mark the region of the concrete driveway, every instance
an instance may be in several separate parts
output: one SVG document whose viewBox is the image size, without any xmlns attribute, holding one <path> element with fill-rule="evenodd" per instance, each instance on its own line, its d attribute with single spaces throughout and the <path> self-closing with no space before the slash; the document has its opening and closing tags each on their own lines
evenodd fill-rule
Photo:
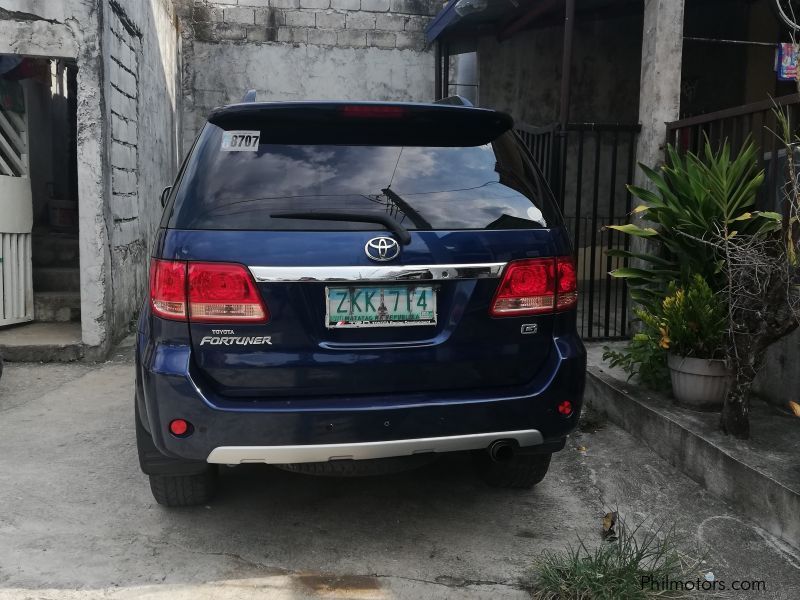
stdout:
<svg viewBox="0 0 800 600">
<path fill-rule="evenodd" d="M 213 504 L 195 509 L 167 510 L 155 504 L 137 464 L 133 433 L 131 348 L 121 348 L 109 363 L 97 364 L 9 364 L 0 383 L 0 599 L 45 598 L 397 598 L 529 598 L 526 582 L 533 562 L 546 550 L 560 550 L 582 538 L 590 545 L 600 544 L 600 519 L 608 507 L 617 507 L 630 521 L 648 517 L 677 521 L 687 553 L 706 551 L 706 565 L 719 578 L 764 580 L 768 592 L 741 597 L 793 598 L 800 583 L 800 557 L 796 551 L 744 521 L 619 429 L 607 424 L 595 433 L 579 433 L 556 458 L 544 483 L 528 492 L 490 490 L 473 477 L 465 457 L 447 457 L 419 471 L 373 479 L 318 479 L 257 465 L 223 470 L 223 491 Z"/>
</svg>

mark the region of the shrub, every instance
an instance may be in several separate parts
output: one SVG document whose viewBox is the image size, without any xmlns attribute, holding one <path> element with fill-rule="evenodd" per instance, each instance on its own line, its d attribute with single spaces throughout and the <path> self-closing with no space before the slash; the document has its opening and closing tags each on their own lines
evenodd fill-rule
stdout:
<svg viewBox="0 0 800 600">
<path fill-rule="evenodd" d="M 633 223 L 608 227 L 629 235 L 650 240 L 651 252 L 612 250 L 611 255 L 626 257 L 643 265 L 620 268 L 612 272 L 612 276 L 625 278 L 631 289 L 631 298 L 654 312 L 665 296 L 670 282 L 677 281 L 679 285 L 688 285 L 695 274 L 700 274 L 716 292 L 726 285 L 724 258 L 717 248 L 708 243 L 716 232 L 725 230 L 747 235 L 780 228 L 780 214 L 755 211 L 757 192 L 764 179 L 764 170 L 758 170 L 756 161 L 757 147 L 749 141 L 734 159 L 729 146 L 727 142 L 715 152 L 706 138 L 702 157 L 689 152 L 681 154 L 672 146 L 668 146 L 668 162 L 658 172 L 643 164 L 639 165 L 652 184 L 655 191 L 631 185 L 628 190 L 641 201 L 633 212 L 654 226 L 642 227 Z"/>
<path fill-rule="evenodd" d="M 685 289 L 672 287 L 671 292 L 662 302 L 660 323 L 662 335 L 660 347 L 678 355 L 709 359 L 725 357 L 725 340 L 727 325 L 727 308 L 720 296 L 714 292 L 701 275 L 697 273 Z"/>
<path fill-rule="evenodd" d="M 724 357 L 728 317 L 726 305 L 720 295 L 715 293 L 701 275 L 696 274 L 685 289 L 677 287 L 674 282 L 668 286 L 668 295 L 652 310 L 644 306 L 634 307 L 634 312 L 641 324 L 641 330 L 634 334 L 624 353 L 605 347 L 603 357 L 613 367 L 619 366 L 629 374 L 629 378 L 638 374 L 640 383 L 651 389 L 658 390 L 670 389 L 670 381 L 666 358 L 668 351 L 678 355 L 712 359 Z"/>
</svg>

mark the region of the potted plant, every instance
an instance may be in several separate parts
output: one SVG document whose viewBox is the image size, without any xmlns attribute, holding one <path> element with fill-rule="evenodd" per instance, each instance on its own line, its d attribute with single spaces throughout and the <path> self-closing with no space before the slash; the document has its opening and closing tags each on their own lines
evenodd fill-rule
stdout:
<svg viewBox="0 0 800 600">
<path fill-rule="evenodd" d="M 668 351 L 668 364 L 673 394 L 677 403 L 696 410 L 716 410 L 721 409 L 732 381 L 732 373 L 724 359 L 727 323 L 727 307 L 719 295 L 715 293 L 701 275 L 696 274 L 685 289 L 671 286 L 669 295 L 663 300 L 659 319 L 660 347 Z"/>
</svg>

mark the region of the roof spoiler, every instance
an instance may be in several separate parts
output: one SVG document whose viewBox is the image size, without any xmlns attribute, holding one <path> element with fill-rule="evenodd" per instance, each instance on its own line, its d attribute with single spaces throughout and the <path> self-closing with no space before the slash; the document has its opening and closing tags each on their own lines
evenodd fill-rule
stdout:
<svg viewBox="0 0 800 600">
<path fill-rule="evenodd" d="M 458 106 L 473 107 L 474 105 L 467 99 L 462 96 L 458 95 L 453 95 L 435 101 L 434 104 L 440 104 Z"/>
</svg>

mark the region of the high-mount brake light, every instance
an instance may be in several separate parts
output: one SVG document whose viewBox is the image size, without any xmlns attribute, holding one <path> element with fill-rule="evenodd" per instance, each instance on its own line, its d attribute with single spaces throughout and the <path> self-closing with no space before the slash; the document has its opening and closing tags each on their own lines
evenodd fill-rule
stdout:
<svg viewBox="0 0 800 600">
<path fill-rule="evenodd" d="M 575 267 L 570 257 L 526 259 L 509 262 L 506 267 L 493 301 L 490 313 L 492 317 L 517 316 L 539 314 L 550 314 L 572 308 L 577 304 L 577 284 Z"/>
<path fill-rule="evenodd" d="M 172 261 L 152 259 L 150 269 L 150 298 L 153 312 L 158 316 L 167 319 L 185 321 L 187 317 L 186 292 L 186 263 L 182 261 Z"/>
<path fill-rule="evenodd" d="M 401 118 L 406 116 L 408 112 L 406 108 L 400 106 L 382 105 L 360 105 L 346 105 L 341 108 L 341 113 L 343 117 L 364 118 Z"/>
<path fill-rule="evenodd" d="M 268 321 L 269 313 L 248 270 L 241 264 L 174 261 L 153 259 L 151 263 L 150 280 L 150 296 L 153 313 L 162 318 L 173 320 L 212 323 L 262 323 Z"/>
<path fill-rule="evenodd" d="M 188 267 L 188 285 L 189 317 L 192 322 L 266 322 L 268 315 L 266 308 L 248 270 L 241 264 L 189 262 Z"/>
</svg>

